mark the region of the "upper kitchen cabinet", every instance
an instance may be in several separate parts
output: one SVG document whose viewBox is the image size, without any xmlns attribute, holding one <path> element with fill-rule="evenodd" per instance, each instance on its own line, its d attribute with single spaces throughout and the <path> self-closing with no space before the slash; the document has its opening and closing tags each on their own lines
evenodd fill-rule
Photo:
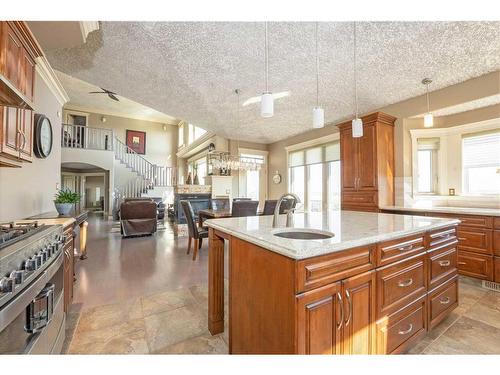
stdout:
<svg viewBox="0 0 500 375">
<path fill-rule="evenodd" d="M 35 77 L 35 58 L 42 55 L 42 53 L 39 46 L 25 22 L 17 21 L 4 21 L 0 23 L 0 105 L 28 109 L 33 109 Z"/>
<path fill-rule="evenodd" d="M 378 211 L 380 205 L 394 205 L 394 123 L 396 118 L 380 112 L 363 117 L 363 136 L 359 138 L 352 137 L 352 126 L 351 121 L 338 125 L 340 133 L 342 203 L 342 209 L 366 211 Z"/>
</svg>

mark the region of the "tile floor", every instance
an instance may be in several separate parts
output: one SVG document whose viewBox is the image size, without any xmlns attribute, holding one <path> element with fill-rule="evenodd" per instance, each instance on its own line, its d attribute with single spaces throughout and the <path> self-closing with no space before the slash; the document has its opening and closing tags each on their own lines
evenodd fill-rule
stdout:
<svg viewBox="0 0 500 375">
<path fill-rule="evenodd" d="M 221 354 L 228 353 L 227 333 L 211 337 L 207 329 L 207 291 L 206 278 L 206 244 L 201 258 L 193 263 L 185 253 L 186 239 L 175 239 L 170 232 L 160 233 L 155 237 L 121 240 L 119 234 L 109 232 L 109 224 L 95 217 L 91 222 L 89 244 L 89 259 L 78 263 L 75 300 L 67 319 L 67 337 L 64 350 L 70 354 Z M 500 293 L 483 289 L 479 281 L 461 277 L 459 287 L 459 307 L 414 347 L 410 350 L 409 354 L 500 354 Z M 167 260 L 171 262 L 164 272 L 174 272 L 181 280 L 163 275 L 160 283 L 147 282 L 133 288 L 133 292 L 126 298 L 123 293 L 113 293 L 107 289 L 112 288 L 116 282 L 128 283 L 119 279 L 106 284 L 101 282 L 89 283 L 91 279 L 102 280 L 98 275 L 104 272 L 118 276 L 123 269 L 145 271 L 140 263 L 149 261 L 136 258 L 140 253 L 151 256 L 151 248 L 156 249 L 153 253 L 158 261 Z M 121 258 L 123 254 L 110 254 L 119 251 L 138 252 L 117 263 L 95 261 L 115 257 Z M 117 289 L 123 292 L 127 286 L 119 285 Z M 166 245 L 163 253 L 158 244 Z M 109 242 L 113 246 L 100 246 Z M 133 241 L 140 244 L 136 249 Z M 132 279 L 139 280 L 137 274 Z M 94 291 L 93 296 L 86 299 Z"/>
</svg>

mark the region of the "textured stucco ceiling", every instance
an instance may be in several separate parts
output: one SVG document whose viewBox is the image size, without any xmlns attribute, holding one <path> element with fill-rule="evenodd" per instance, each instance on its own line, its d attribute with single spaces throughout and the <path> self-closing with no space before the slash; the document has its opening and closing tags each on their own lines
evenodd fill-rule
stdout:
<svg viewBox="0 0 500 375">
<path fill-rule="evenodd" d="M 438 117 L 441 116 L 447 116 L 465 112 L 474 110 L 495 105 L 500 103 L 500 94 L 494 95 L 467 102 L 457 105 L 443 108 L 432 112 L 434 116 Z M 423 118 L 424 114 L 414 117 L 418 117 Z"/>
<path fill-rule="evenodd" d="M 275 101 L 275 117 L 264 119 L 259 117 L 259 104 L 240 107 L 240 125 L 237 124 L 237 99 L 233 89 L 241 89 L 241 102 L 264 91 L 264 23 L 206 22 L 102 22 L 100 30 L 89 34 L 86 44 L 80 47 L 46 51 L 54 68 L 85 81 L 112 90 L 125 97 L 177 118 L 183 119 L 229 138 L 269 143 L 309 130 L 312 122 L 311 114 L 315 101 L 314 23 L 284 22 L 269 24 L 269 85 L 272 92 L 291 91 L 291 96 Z M 424 93 L 425 89 L 420 82 L 425 76 L 433 79 L 432 91 L 500 69 L 500 22 L 359 22 L 357 28 L 359 109 L 362 114 Z M 353 23 L 332 22 L 319 24 L 320 78 L 320 102 L 325 108 L 326 122 L 335 122 L 351 117 L 353 112 Z"/>
<path fill-rule="evenodd" d="M 89 94 L 90 92 L 101 91 L 100 87 L 93 85 L 58 71 L 56 71 L 58 78 L 65 89 L 70 99 L 66 106 L 70 108 L 99 113 L 149 121 L 153 121 L 168 124 L 177 125 L 179 120 L 160 112 L 124 97 L 118 96 L 119 100 L 118 102 L 111 99 L 105 94 Z"/>
</svg>

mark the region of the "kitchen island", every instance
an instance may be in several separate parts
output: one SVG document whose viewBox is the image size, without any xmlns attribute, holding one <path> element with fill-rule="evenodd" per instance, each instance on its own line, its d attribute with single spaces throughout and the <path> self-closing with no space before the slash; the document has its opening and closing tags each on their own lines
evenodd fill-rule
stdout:
<svg viewBox="0 0 500 375">
<path fill-rule="evenodd" d="M 293 228 L 284 228 L 285 217 L 280 217 L 279 228 L 272 228 L 273 216 L 248 217 L 206 220 L 209 230 L 209 330 L 213 335 L 224 331 L 224 242 L 227 241 L 229 257 L 229 352 L 235 354 L 249 353 L 310 354 L 379 354 L 404 352 L 449 314 L 458 304 L 458 287 L 456 263 L 456 228 L 458 220 L 401 215 L 340 211 L 331 211 L 327 213 L 295 214 Z M 323 239 L 295 239 L 299 237 L 313 238 L 318 236 Z"/>
</svg>

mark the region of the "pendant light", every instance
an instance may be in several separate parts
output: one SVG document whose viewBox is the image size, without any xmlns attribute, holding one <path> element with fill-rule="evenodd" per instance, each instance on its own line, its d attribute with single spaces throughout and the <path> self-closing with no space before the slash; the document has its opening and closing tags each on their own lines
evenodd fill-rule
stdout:
<svg viewBox="0 0 500 375">
<path fill-rule="evenodd" d="M 426 92 L 427 108 L 427 112 L 424 116 L 424 127 L 427 128 L 433 127 L 433 116 L 431 112 L 430 111 L 429 90 L 429 84 L 432 83 L 432 80 L 428 78 L 423 78 L 422 82 L 426 87 Z"/>
<path fill-rule="evenodd" d="M 357 61 L 356 56 L 357 58 L 356 43 L 356 23 L 355 21 L 353 26 L 354 44 L 353 48 L 354 54 L 354 76 L 355 108 L 355 117 L 352 121 L 352 138 L 358 138 L 363 136 L 363 124 L 362 120 L 358 116 L 358 105 L 357 82 Z"/>
<path fill-rule="evenodd" d="M 265 91 L 262 95 L 261 100 L 261 116 L 265 118 L 273 117 L 274 113 L 274 100 L 273 96 L 271 92 L 269 92 L 268 85 L 268 25 L 265 21 Z"/>
<path fill-rule="evenodd" d="M 316 40 L 315 44 L 316 54 L 316 105 L 313 109 L 313 128 L 324 128 L 324 109 L 319 106 L 319 65 L 318 42 L 318 22 L 316 22 L 316 27 L 315 34 Z"/>
</svg>

